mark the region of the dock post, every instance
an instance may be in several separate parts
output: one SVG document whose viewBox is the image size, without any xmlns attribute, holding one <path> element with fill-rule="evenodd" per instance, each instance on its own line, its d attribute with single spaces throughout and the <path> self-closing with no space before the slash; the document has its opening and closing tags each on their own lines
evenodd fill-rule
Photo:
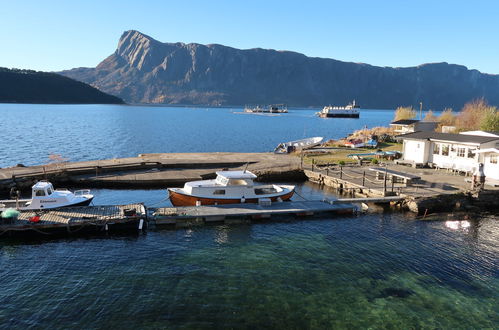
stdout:
<svg viewBox="0 0 499 330">
<path fill-rule="evenodd" d="M 312 159 L 312 171 L 314 171 L 314 167 L 315 161 L 316 160 Z"/>
<path fill-rule="evenodd" d="M 342 179 L 343 171 L 342 170 L 342 166 L 340 166 L 340 174 L 339 178 Z"/>
<path fill-rule="evenodd" d="M 300 156 L 301 160 L 300 168 L 303 169 L 303 150 L 300 154 L 301 158 Z"/>
<path fill-rule="evenodd" d="M 392 175 L 391 182 L 391 191 L 393 194 L 394 190 L 394 183 L 395 181 L 393 176 Z"/>
<path fill-rule="evenodd" d="M 362 186 L 365 186 L 365 174 L 366 176 L 365 172 L 366 171 L 363 171 Z"/>
<path fill-rule="evenodd" d="M 326 171 L 326 176 L 329 176 L 329 169 L 327 166 Z"/>
<path fill-rule="evenodd" d="M 384 195 L 386 195 L 387 189 L 387 169 L 385 166 L 384 182 L 383 189 Z"/>
</svg>

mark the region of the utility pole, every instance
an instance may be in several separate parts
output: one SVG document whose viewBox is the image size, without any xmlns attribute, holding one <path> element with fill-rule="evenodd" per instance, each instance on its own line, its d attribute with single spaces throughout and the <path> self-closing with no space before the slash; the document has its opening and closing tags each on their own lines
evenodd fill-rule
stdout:
<svg viewBox="0 0 499 330">
<path fill-rule="evenodd" d="M 422 102 L 418 102 L 420 103 L 420 120 L 424 119 L 422 117 Z"/>
</svg>

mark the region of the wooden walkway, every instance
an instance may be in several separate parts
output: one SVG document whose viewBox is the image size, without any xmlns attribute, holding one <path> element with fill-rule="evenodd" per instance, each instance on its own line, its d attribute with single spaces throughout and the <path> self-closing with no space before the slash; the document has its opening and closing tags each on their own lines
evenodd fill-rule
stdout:
<svg viewBox="0 0 499 330">
<path fill-rule="evenodd" d="M 152 218 L 157 225 L 166 224 L 174 224 L 176 225 L 201 223 L 213 221 L 223 221 L 227 219 L 263 219 L 278 216 L 310 216 L 316 214 L 332 213 L 345 214 L 352 214 L 356 208 L 353 204 L 347 203 L 332 203 L 324 201 L 294 201 L 292 202 L 279 202 L 266 206 L 255 204 L 239 204 L 204 206 L 181 207 L 171 208 L 159 208 L 153 214 Z"/>
<path fill-rule="evenodd" d="M 20 211 L 19 216 L 15 219 L 4 218 L 0 219 L 0 235 L 9 232 L 18 232 L 66 229 L 69 233 L 76 227 L 96 227 L 108 230 L 110 225 L 116 227 L 137 222 L 142 218 L 143 225 L 146 220 L 146 210 L 143 204 L 130 204 L 126 205 L 92 206 L 62 208 L 54 210 L 24 211 Z"/>
</svg>

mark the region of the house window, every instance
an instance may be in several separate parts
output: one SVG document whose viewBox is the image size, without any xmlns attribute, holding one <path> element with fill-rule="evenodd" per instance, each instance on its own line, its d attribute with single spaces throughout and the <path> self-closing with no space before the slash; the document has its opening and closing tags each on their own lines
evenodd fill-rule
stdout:
<svg viewBox="0 0 499 330">
<path fill-rule="evenodd" d="M 468 150 L 467 157 L 470 158 L 474 158 L 475 156 L 475 149 L 473 149 L 469 148 Z"/>
<path fill-rule="evenodd" d="M 439 154 L 440 152 L 439 153 L 440 149 L 440 144 L 435 143 L 433 149 L 433 154 Z"/>
<path fill-rule="evenodd" d="M 457 156 L 460 157 L 465 157 L 466 152 L 466 148 L 460 148 L 462 147 L 458 148 L 457 149 Z"/>
<path fill-rule="evenodd" d="M 454 153 L 456 152 L 456 148 L 453 144 L 450 149 L 451 152 Z"/>
<path fill-rule="evenodd" d="M 497 164 L 498 162 L 497 158 L 497 154 L 491 154 L 490 157 L 490 161 L 488 161 L 492 164 Z"/>
<path fill-rule="evenodd" d="M 221 189 L 217 190 L 214 190 L 213 194 L 216 195 L 225 195 L 225 190 Z"/>
<path fill-rule="evenodd" d="M 441 149 L 442 153 L 440 153 L 444 156 L 448 156 L 449 154 L 449 145 L 447 144 L 443 144 L 442 147 L 442 151 Z"/>
</svg>

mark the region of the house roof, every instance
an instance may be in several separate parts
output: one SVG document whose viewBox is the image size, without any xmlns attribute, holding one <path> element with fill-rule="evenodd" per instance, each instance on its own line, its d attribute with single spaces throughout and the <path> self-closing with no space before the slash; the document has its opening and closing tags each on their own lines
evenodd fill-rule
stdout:
<svg viewBox="0 0 499 330">
<path fill-rule="evenodd" d="M 405 120 L 400 120 L 392 122 L 391 121 L 391 126 L 392 124 L 397 125 L 409 125 L 413 124 L 417 122 L 419 122 L 419 120 L 415 120 L 403 119 Z"/>
<path fill-rule="evenodd" d="M 463 132 L 460 132 L 460 134 L 471 135 L 487 136 L 494 137 L 499 137 L 498 132 L 494 132 L 480 131 L 467 131 Z"/>
<path fill-rule="evenodd" d="M 398 136 L 399 138 L 406 139 L 410 139 L 423 140 L 428 139 L 433 140 L 453 142 L 466 143 L 476 144 L 480 144 L 496 140 L 499 141 L 499 137 L 489 136 L 484 136 L 470 135 L 449 133 L 445 133 L 424 131 L 417 131 L 419 132 L 410 133 Z"/>
</svg>

